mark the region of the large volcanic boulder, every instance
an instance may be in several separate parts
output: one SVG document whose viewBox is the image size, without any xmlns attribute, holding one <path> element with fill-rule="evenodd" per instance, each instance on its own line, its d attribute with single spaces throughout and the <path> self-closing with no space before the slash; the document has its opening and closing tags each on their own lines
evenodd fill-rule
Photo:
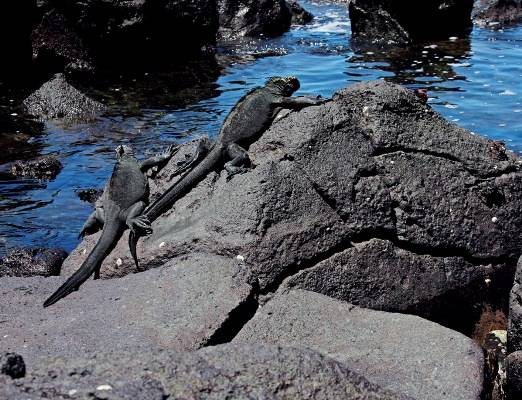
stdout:
<svg viewBox="0 0 522 400">
<path fill-rule="evenodd" d="M 495 28 L 500 28 L 522 22 L 522 0 L 476 0 L 473 12 L 473 20 L 477 25 Z"/>
<path fill-rule="evenodd" d="M 460 329 L 460 323 L 472 324 L 477 305 L 486 299 L 491 290 L 509 288 L 520 249 L 522 229 L 522 176 L 519 159 L 501 144 L 473 134 L 442 118 L 412 92 L 399 86 L 383 82 L 357 84 L 341 91 L 328 103 L 292 113 L 274 123 L 249 150 L 255 169 L 230 180 L 219 169 L 208 176 L 153 224 L 154 233 L 137 243 L 141 267 L 152 268 L 196 251 L 243 258 L 258 279 L 262 293 L 274 292 L 287 277 L 294 286 L 312 290 L 368 307 L 414 312 Z M 125 235 L 105 261 L 101 269 L 103 278 L 119 277 L 134 271 Z M 84 239 L 63 264 L 62 272 L 68 276 L 80 265 L 99 237 L 99 232 Z M 152 198 L 172 184 L 168 178 L 180 160 L 175 158 L 151 182 Z"/>
<path fill-rule="evenodd" d="M 401 44 L 413 41 L 432 39 L 446 39 L 451 36 L 461 36 L 467 33 L 471 27 L 471 13 L 473 5 L 473 0 L 426 0 L 422 1 L 410 0 L 352 0 L 349 4 L 349 10 L 352 27 L 352 38 L 364 41 L 375 42 L 387 44 Z"/>
<path fill-rule="evenodd" d="M 334 358 L 381 387 L 419 399 L 442 400 L 481 400 L 483 377 L 483 353 L 479 346 L 470 339 L 461 334 L 415 316 L 389 313 L 364 309 L 308 291 L 296 290 L 284 295 L 277 295 L 256 313 L 232 342 L 240 344 L 257 343 L 310 348 Z"/>
<path fill-rule="evenodd" d="M 409 400 L 406 396 L 397 395 L 368 382 L 365 378 L 351 371 L 339 362 L 310 350 L 260 345 L 223 345 L 190 353 L 181 353 L 170 351 L 148 351 L 131 355 L 113 351 L 109 353 L 101 351 L 91 358 L 80 355 L 71 360 L 57 359 L 34 368 L 26 378 L 2 383 L 0 375 L 0 397 L 12 400 L 51 398 L 56 400 L 67 399 L 141 399 L 160 400 L 168 398 L 175 399 L 204 399 L 208 400 L 231 399 L 299 399 L 334 400 L 338 399 L 379 400 Z"/>
</svg>

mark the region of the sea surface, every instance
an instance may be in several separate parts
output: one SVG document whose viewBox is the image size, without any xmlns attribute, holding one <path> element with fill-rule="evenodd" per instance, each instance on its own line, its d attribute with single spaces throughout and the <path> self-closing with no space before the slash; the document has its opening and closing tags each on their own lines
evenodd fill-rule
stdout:
<svg viewBox="0 0 522 400">
<path fill-rule="evenodd" d="M 121 105 L 114 101 L 108 114 L 89 124 L 68 126 L 52 122 L 46 124 L 43 134 L 33 138 L 31 144 L 42 154 L 58 154 L 65 167 L 51 182 L 41 182 L 30 179 L 14 179 L 0 173 L 0 254 L 16 246 L 62 247 L 69 252 L 78 244 L 77 235 L 83 223 L 92 210 L 92 206 L 78 198 L 75 191 L 81 188 L 103 187 L 114 166 L 114 147 L 123 143 L 132 145 L 140 158 L 152 155 L 170 143 L 178 143 L 204 135 L 215 136 L 222 122 L 237 100 L 250 89 L 263 83 L 269 75 L 296 75 L 302 83 L 298 94 L 319 94 L 327 98 L 341 88 L 356 82 L 384 79 L 414 88 L 427 88 L 431 106 L 450 120 L 476 133 L 505 142 L 510 149 L 522 155 L 522 27 L 496 31 L 475 27 L 468 38 L 449 37 L 447 41 L 426 43 L 410 49 L 382 52 L 372 49 L 360 49 L 350 43 L 350 24 L 346 5 L 302 0 L 301 4 L 315 15 L 314 23 L 304 26 L 297 26 L 281 37 L 253 43 L 254 55 L 246 56 L 234 48 L 219 49 L 219 58 L 223 66 L 217 80 L 212 80 L 203 96 L 187 96 L 181 102 L 174 97 L 168 101 L 139 101 L 133 98 L 135 91 L 132 85 L 145 86 L 152 80 L 147 75 L 121 85 L 113 84 L 105 90 L 124 100 Z M 171 94 L 164 88 L 166 98 Z"/>
</svg>

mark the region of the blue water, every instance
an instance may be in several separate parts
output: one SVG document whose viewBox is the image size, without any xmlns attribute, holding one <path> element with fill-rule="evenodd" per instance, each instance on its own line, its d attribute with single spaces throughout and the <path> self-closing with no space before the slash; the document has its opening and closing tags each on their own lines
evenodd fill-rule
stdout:
<svg viewBox="0 0 522 400">
<path fill-rule="evenodd" d="M 475 27 L 468 39 L 453 38 L 443 42 L 426 43 L 413 49 L 383 53 L 373 50 L 354 51 L 350 43 L 350 23 L 345 5 L 301 1 L 316 17 L 312 24 L 294 28 L 282 37 L 257 43 L 260 54 L 269 49 L 278 56 L 251 57 L 250 61 L 241 59 L 227 66 L 218 79 L 214 89 L 215 96 L 180 108 L 142 109 L 132 115 L 116 109 L 96 122 L 88 125 L 64 126 L 48 122 L 44 134 L 33 140 L 43 148 L 43 153 L 58 153 L 64 165 L 60 174 L 48 183 L 17 179 L 0 181 L 0 250 L 21 245 L 61 247 L 71 251 L 77 244 L 77 233 L 92 209 L 90 205 L 78 199 L 74 191 L 79 188 L 102 187 L 111 172 L 114 161 L 113 150 L 120 143 L 131 143 L 138 155 L 146 156 L 159 150 L 167 144 L 206 134 L 215 135 L 228 112 L 238 99 L 251 88 L 260 85 L 271 75 L 296 75 L 302 83 L 299 94 L 320 94 L 327 98 L 337 90 L 355 82 L 379 79 L 385 79 L 412 87 L 428 89 L 432 106 L 447 118 L 474 132 L 505 141 L 509 148 L 522 155 L 522 26 L 495 32 Z M 221 49 L 220 57 L 230 56 L 231 49 Z M 124 87 L 110 89 L 125 91 Z"/>
</svg>

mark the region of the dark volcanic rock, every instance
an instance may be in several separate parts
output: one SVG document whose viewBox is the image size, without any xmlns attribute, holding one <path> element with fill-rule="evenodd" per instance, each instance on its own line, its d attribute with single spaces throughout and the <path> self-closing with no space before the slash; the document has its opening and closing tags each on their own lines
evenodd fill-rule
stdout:
<svg viewBox="0 0 522 400">
<path fill-rule="evenodd" d="M 483 290 L 485 276 L 492 271 L 490 289 L 499 285 L 498 273 L 510 281 L 520 249 L 522 226 L 522 177 L 519 159 L 500 144 L 471 133 L 445 120 L 409 90 L 383 81 L 354 85 L 337 93 L 332 102 L 291 113 L 275 122 L 249 150 L 255 169 L 227 181 L 225 173 L 211 173 L 170 210 L 153 223 L 154 234 L 139 241 L 138 250 L 141 266 L 152 269 L 193 251 L 242 257 L 259 280 L 262 293 L 275 291 L 283 280 L 301 270 L 312 268 L 322 261 L 334 264 L 343 252 L 355 253 L 354 244 L 377 238 L 389 243 L 390 271 L 384 276 L 379 276 L 378 289 L 386 288 L 387 294 L 370 292 L 376 275 L 363 270 L 357 282 L 337 271 L 333 282 L 351 282 L 362 287 L 352 290 L 374 307 L 396 307 L 402 309 L 452 293 L 454 305 L 464 301 L 471 295 L 479 303 L 490 293 Z M 134 271 L 125 235 L 101 267 L 104 278 L 119 276 Z M 85 259 L 84 249 L 91 250 L 100 234 L 96 234 L 86 238 L 64 263 L 62 270 L 67 276 Z M 180 161 L 174 158 L 151 184 L 152 198 L 172 184 L 167 179 Z M 369 255 L 370 250 L 379 252 L 383 248 L 367 246 L 369 259 L 382 260 L 378 255 Z M 440 309 L 440 315 L 451 314 L 455 309 Z M 402 282 L 396 277 L 416 274 Z M 122 262 L 117 269 L 114 261 L 119 258 Z M 401 258 L 408 261 L 409 265 L 402 265 Z"/>
<path fill-rule="evenodd" d="M 313 15 L 302 7 L 296 0 L 285 1 L 291 12 L 292 16 L 291 22 L 294 24 L 301 25 L 309 23 L 313 20 Z"/>
<path fill-rule="evenodd" d="M 62 164 L 56 156 L 52 155 L 45 155 L 32 160 L 15 162 L 11 167 L 11 173 L 17 176 L 30 177 L 38 179 L 52 179 L 59 173 L 62 168 Z"/>
<path fill-rule="evenodd" d="M 56 1 L 51 2 L 51 11 L 44 18 L 33 34 L 36 44 L 36 49 L 49 50 L 53 57 L 63 58 L 65 62 L 79 60 L 83 61 L 92 59 L 96 67 L 103 70 L 133 71 L 140 70 L 147 66 L 148 70 L 157 64 L 180 60 L 188 55 L 200 55 L 202 47 L 214 44 L 217 27 L 216 1 L 212 0 L 149 0 L 111 1 L 87 0 L 82 2 Z M 184 40 L 176 40 L 176 51 L 166 51 L 172 44 L 173 38 L 180 38 Z"/>
<path fill-rule="evenodd" d="M 476 0 L 473 12 L 473 20 L 478 25 L 487 27 L 500 28 L 520 23 L 522 20 L 522 0 Z"/>
<path fill-rule="evenodd" d="M 296 290 L 284 295 L 277 295 L 260 309 L 234 339 L 236 344 L 261 343 L 275 345 L 305 347 L 321 352 L 337 360 L 381 387 L 419 399 L 442 400 L 481 400 L 483 377 L 483 351 L 469 338 L 429 321 L 413 316 L 364 309 L 308 291 Z"/>
<path fill-rule="evenodd" d="M 517 351 L 522 351 L 522 256 L 518 261 L 518 263 L 514 281 L 510 294 L 509 304 L 508 335 L 508 342 L 507 347 L 509 353 Z"/>
<path fill-rule="evenodd" d="M 491 331 L 486 337 L 483 346 L 485 354 L 485 371 L 484 398 L 495 400 L 502 400 L 506 398 L 506 377 L 507 363 L 506 358 L 507 354 L 506 345 L 507 332 L 504 330 Z"/>
<path fill-rule="evenodd" d="M 9 382 L 0 389 L 0 395 L 7 393 L 10 400 L 32 399 L 36 396 L 55 399 L 135 399 L 161 400 L 166 398 L 177 399 L 205 399 L 209 400 L 234 399 L 299 399 L 334 400 L 340 399 L 377 400 L 407 400 L 408 398 L 381 389 L 336 361 L 310 350 L 258 345 L 250 346 L 223 345 L 189 353 L 178 353 L 170 351 L 153 351 L 131 355 L 114 352 L 108 355 L 100 352 L 95 358 L 79 358 L 65 362 L 61 358 L 40 366 L 24 379 Z"/>
<path fill-rule="evenodd" d="M 62 14 L 53 9 L 44 15 L 38 25 L 33 31 L 31 36 L 33 56 L 33 60 L 41 69 L 53 71 L 74 70 L 75 72 L 84 71 L 91 71 L 93 68 L 92 60 L 85 45 L 73 26 L 66 19 Z"/>
<path fill-rule="evenodd" d="M 93 204 L 95 203 L 102 194 L 103 193 L 103 189 L 99 189 L 90 188 L 86 189 L 79 189 L 75 191 L 80 200 Z"/>
<path fill-rule="evenodd" d="M 250 37 L 262 35 L 271 36 L 276 36 L 281 34 L 288 30 L 291 24 L 292 18 L 292 13 L 285 0 L 217 0 L 219 17 L 219 25 L 218 38 L 221 40 L 235 40 L 242 37 Z"/>
<path fill-rule="evenodd" d="M 451 36 L 463 36 L 471 29 L 471 13 L 473 5 L 473 0 L 426 0 L 422 1 L 408 0 L 352 0 L 349 4 L 349 8 L 353 38 L 381 43 L 400 44 L 406 43 L 411 40 L 415 41 L 430 39 L 446 39 Z"/>
<path fill-rule="evenodd" d="M 67 253 L 62 249 L 32 248 L 18 248 L 10 251 L 4 258 L 0 259 L 0 277 L 19 277 L 42 276 L 46 277 L 59 275 L 63 261 L 67 257 Z"/>
<path fill-rule="evenodd" d="M 507 374 L 508 396 L 508 400 L 519 400 L 522 396 L 522 351 L 517 351 L 508 355 L 507 360 Z"/>
<path fill-rule="evenodd" d="M 20 355 L 13 353 L 7 353 L 3 352 L 5 353 L 0 353 L 0 374 L 6 375 L 12 377 L 10 378 L 16 379 L 24 377 L 26 372 L 25 364 L 23 359 Z"/>
<path fill-rule="evenodd" d="M 61 119 L 70 122 L 82 122 L 92 120 L 105 109 L 104 105 L 91 99 L 69 84 L 63 74 L 56 74 L 51 80 L 45 83 L 37 90 L 25 99 L 23 103 L 27 113 L 39 118 L 40 120 Z"/>
<path fill-rule="evenodd" d="M 502 273 L 510 268 L 505 264 L 472 264 L 463 257 L 440 257 L 424 254 L 418 254 L 410 250 L 403 249 L 386 240 L 373 239 L 367 242 L 357 243 L 352 247 L 340 252 L 308 269 L 302 271 L 288 278 L 282 285 L 282 289 L 303 289 L 313 291 L 368 308 L 390 311 L 407 311 L 430 315 L 430 311 L 422 308 L 431 305 L 438 305 L 444 295 L 456 291 L 468 299 L 473 299 L 478 284 L 479 291 L 487 290 L 486 279 L 498 272 Z M 465 288 L 473 288 L 464 296 Z"/>
<path fill-rule="evenodd" d="M 255 312 L 256 302 L 248 271 L 235 260 L 224 257 L 195 254 L 176 264 L 110 281 L 88 281 L 78 290 L 51 307 L 42 309 L 43 301 L 63 283 L 64 278 L 0 278 L 0 297 L 2 303 L 10 306 L 0 308 L 3 350 L 20 353 L 29 366 L 50 356 L 62 356 L 69 358 L 97 351 L 119 350 L 131 353 L 141 350 L 146 352 L 166 348 L 181 350 L 194 350 L 207 345 L 220 343 L 234 333 L 235 326 Z"/>
</svg>

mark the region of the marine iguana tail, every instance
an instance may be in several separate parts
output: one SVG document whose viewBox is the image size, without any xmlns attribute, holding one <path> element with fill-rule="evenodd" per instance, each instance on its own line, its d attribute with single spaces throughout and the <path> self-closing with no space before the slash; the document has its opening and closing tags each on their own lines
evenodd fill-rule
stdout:
<svg viewBox="0 0 522 400">
<path fill-rule="evenodd" d="M 321 98 L 301 97 L 290 97 L 301 85 L 296 77 L 289 77 L 272 77 L 267 80 L 264 86 L 253 89 L 240 99 L 225 119 L 215 143 L 206 157 L 189 172 L 173 185 L 146 209 L 138 219 L 146 223 L 153 221 L 200 181 L 213 169 L 225 160 L 230 159 L 224 166 L 230 176 L 247 171 L 246 167 L 250 167 L 250 160 L 246 151 L 241 145 L 252 142 L 268 128 L 276 116 L 279 109 L 286 108 L 297 110 L 310 106 L 321 104 L 325 101 Z M 139 269 L 136 250 L 136 245 L 142 232 L 131 232 L 129 236 L 129 246 L 137 268 Z"/>
<path fill-rule="evenodd" d="M 94 273 L 94 279 L 98 279 L 102 262 L 113 249 L 127 226 L 133 231 L 151 232 L 150 225 L 145 219 L 137 219 L 145 207 L 149 192 L 147 177 L 143 174 L 151 167 L 164 163 L 170 159 L 177 149 L 171 146 L 164 154 L 144 161 L 140 164 L 134 157 L 131 148 L 127 146 L 118 146 L 116 151 L 118 159 L 110 179 L 106 186 L 102 196 L 97 204 L 96 211 L 89 217 L 80 233 L 80 237 L 91 231 L 97 230 L 99 225 L 103 225 L 102 233 L 97 243 L 80 268 L 54 293 L 44 302 L 44 307 L 50 306 L 77 289 Z"/>
</svg>

